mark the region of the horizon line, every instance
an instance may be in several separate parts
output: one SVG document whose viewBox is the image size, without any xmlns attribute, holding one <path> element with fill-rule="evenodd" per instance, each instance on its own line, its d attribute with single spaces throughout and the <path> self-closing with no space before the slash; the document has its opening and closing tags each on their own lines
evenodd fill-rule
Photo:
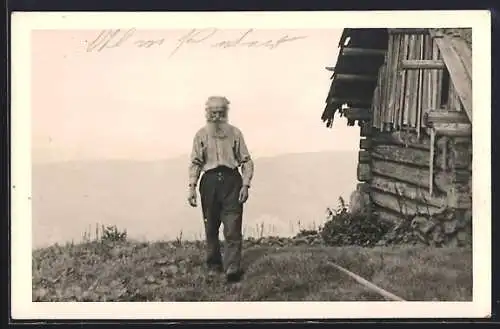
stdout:
<svg viewBox="0 0 500 329">
<path fill-rule="evenodd" d="M 183 158 L 189 157 L 189 153 L 185 153 L 177 156 L 151 159 L 118 158 L 105 158 L 83 159 L 58 160 L 46 161 L 32 161 L 32 165 L 41 165 L 58 164 L 65 163 L 84 162 L 88 163 L 95 162 L 149 162 L 168 161 Z M 349 152 L 356 153 L 360 150 L 356 149 L 351 150 L 343 149 L 338 150 L 324 150 L 314 151 L 292 152 L 279 153 L 275 155 L 267 155 L 257 156 L 253 158 L 253 160 L 274 158 L 283 156 L 298 155 L 310 154 L 327 153 L 338 153 Z"/>
</svg>

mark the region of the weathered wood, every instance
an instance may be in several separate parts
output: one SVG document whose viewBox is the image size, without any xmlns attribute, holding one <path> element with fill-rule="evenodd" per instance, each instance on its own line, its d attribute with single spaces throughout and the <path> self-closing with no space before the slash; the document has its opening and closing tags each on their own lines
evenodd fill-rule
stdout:
<svg viewBox="0 0 500 329">
<path fill-rule="evenodd" d="M 471 186 L 472 174 L 469 170 L 455 169 L 453 173 L 452 183 L 448 193 L 448 202 L 449 206 L 454 208 L 461 209 L 472 209 L 472 193 Z"/>
<path fill-rule="evenodd" d="M 423 112 L 424 116 L 428 110 L 432 108 L 432 93 L 431 89 L 433 88 L 432 81 L 432 75 L 434 70 L 424 70 L 424 91 L 423 98 L 424 96 L 423 103 Z M 432 40 L 429 34 L 425 38 L 425 59 L 431 60 L 432 56 Z M 422 119 L 422 125 L 424 129 L 426 126 L 425 122 Z"/>
<path fill-rule="evenodd" d="M 408 88 L 409 93 L 410 93 L 409 97 L 408 118 L 408 125 L 413 128 L 417 126 L 417 122 L 418 84 L 419 83 L 418 78 L 420 71 L 411 70 L 409 73 L 410 82 L 410 86 Z M 411 55 L 413 59 L 419 59 L 419 42 L 418 35 L 412 35 L 410 41 L 413 37 L 413 43 L 410 43 L 411 51 L 414 53 Z"/>
<path fill-rule="evenodd" d="M 419 140 L 417 135 L 413 133 L 409 132 L 398 131 L 396 132 L 391 132 L 379 133 L 373 136 L 372 137 L 373 144 L 401 145 L 412 148 L 428 150 L 430 149 L 430 140 L 428 136 L 423 135 Z"/>
<path fill-rule="evenodd" d="M 441 123 L 437 124 L 434 124 L 433 127 L 437 134 L 452 137 L 468 136 L 472 136 L 472 126 L 471 124 L 463 123 Z"/>
<path fill-rule="evenodd" d="M 460 169 L 465 169 L 470 167 L 472 162 L 472 139 L 465 139 L 453 138 L 450 147 L 450 153 L 449 151 L 450 159 L 450 166 L 453 170 Z"/>
<path fill-rule="evenodd" d="M 410 167 L 403 164 L 383 161 L 372 158 L 371 165 L 372 175 L 379 175 L 415 185 L 424 188 L 429 188 L 429 168 Z M 452 180 L 452 177 L 450 173 L 439 171 L 434 174 L 434 184 L 437 189 L 442 192 L 448 191 Z"/>
<path fill-rule="evenodd" d="M 369 108 L 348 108 L 344 110 L 344 116 L 349 119 L 352 120 L 360 120 L 367 121 L 371 119 L 372 114 Z"/>
<path fill-rule="evenodd" d="M 370 150 L 369 149 L 371 148 L 372 144 L 372 143 L 371 139 L 367 138 L 363 139 L 360 139 L 360 149 Z"/>
<path fill-rule="evenodd" d="M 360 105 L 370 105 L 372 101 L 371 99 L 360 99 L 344 98 L 333 97 L 329 98 L 329 103 L 345 104 Z"/>
<path fill-rule="evenodd" d="M 412 108 L 412 103 L 413 95 L 415 92 L 414 71 L 409 71 L 406 75 L 406 84 L 404 92 L 404 100 L 402 108 L 403 115 L 401 125 L 410 125 L 411 127 L 410 120 Z M 408 46 L 408 59 L 415 59 L 415 35 L 409 35 Z"/>
<path fill-rule="evenodd" d="M 363 151 L 359 151 L 358 156 L 358 162 L 361 163 L 366 163 L 370 162 L 371 156 L 370 157 L 370 152 L 365 150 L 361 150 Z"/>
<path fill-rule="evenodd" d="M 429 192 L 432 196 L 433 192 L 434 183 L 433 185 L 434 170 L 434 166 L 433 163 L 434 163 L 435 143 L 435 131 L 431 129 L 430 143 L 431 147 L 430 151 L 429 166 Z"/>
<path fill-rule="evenodd" d="M 381 120 L 380 125 L 380 129 L 382 130 L 384 129 L 384 125 L 387 121 L 387 108 L 386 104 L 387 100 L 387 74 L 386 76 L 387 70 L 387 63 L 385 63 L 381 65 L 379 70 L 379 74 L 381 78 L 381 84 L 379 85 L 380 91 L 380 108 L 379 108 Z"/>
<path fill-rule="evenodd" d="M 402 111 L 404 103 L 404 96 L 406 84 L 406 70 L 401 70 L 399 65 L 400 61 L 398 61 L 398 72 L 396 84 L 395 103 L 395 109 L 394 128 L 398 130 L 401 126 L 402 118 Z M 408 34 L 404 34 L 406 35 L 401 36 L 399 46 L 401 55 L 400 56 L 401 59 L 407 59 L 407 46 L 406 46 L 408 38 Z"/>
<path fill-rule="evenodd" d="M 370 164 L 364 163 L 358 163 L 357 170 L 357 177 L 358 181 L 364 182 L 366 181 L 370 181 L 372 176 Z"/>
<path fill-rule="evenodd" d="M 330 261 L 329 260 L 328 264 L 336 268 L 340 271 L 346 274 L 359 283 L 373 292 L 376 292 L 387 300 L 398 301 L 405 301 L 404 299 L 379 287 L 371 282 L 352 272 Z"/>
<path fill-rule="evenodd" d="M 362 137 L 366 137 L 371 135 L 372 131 L 372 124 L 369 122 L 360 122 L 360 136 Z"/>
<path fill-rule="evenodd" d="M 460 38 L 452 38 L 452 44 L 455 49 L 460 57 L 469 76 L 472 77 L 472 52 L 471 50 L 464 40 Z"/>
<path fill-rule="evenodd" d="M 370 75 L 350 74 L 336 74 L 333 79 L 340 80 L 359 81 L 373 81 L 377 80 L 377 76 Z"/>
<path fill-rule="evenodd" d="M 360 48 L 348 47 L 344 47 L 342 50 L 342 55 L 350 56 L 351 55 L 358 56 L 356 55 L 371 56 L 384 56 L 386 53 L 386 51 L 382 49 L 376 49 Z"/>
<path fill-rule="evenodd" d="M 425 28 L 390 28 L 389 30 L 388 28 L 388 33 L 391 34 L 429 34 L 429 30 Z"/>
<path fill-rule="evenodd" d="M 441 38 L 436 38 L 435 40 L 438 46 L 449 73 L 451 82 L 454 86 L 461 100 L 463 106 L 471 122 L 472 122 L 472 77 L 468 75 L 467 70 L 460 57 L 452 46 L 448 37 L 443 37 Z"/>
<path fill-rule="evenodd" d="M 374 205 L 373 209 L 374 217 L 375 215 L 378 219 L 387 223 L 390 223 L 394 225 L 397 225 L 404 221 L 405 219 L 404 215 L 394 211 Z"/>
<path fill-rule="evenodd" d="M 409 199 L 378 191 L 372 190 L 370 194 L 371 198 L 374 203 L 380 207 L 386 208 L 394 212 L 400 213 L 407 216 L 414 216 L 418 214 L 433 215 L 438 213 L 442 210 L 438 207 L 436 207 L 429 204 L 423 204 Z"/>
<path fill-rule="evenodd" d="M 376 144 L 371 148 L 372 157 L 375 159 L 397 162 L 419 166 L 426 167 L 428 166 L 430 153 L 426 150 L 409 148 L 397 145 L 386 145 Z"/>
<path fill-rule="evenodd" d="M 402 60 L 401 63 L 401 68 L 407 70 L 411 70 L 432 69 L 445 69 L 446 67 L 443 61 L 441 60 L 417 60 L 413 59 L 415 60 Z"/>
<path fill-rule="evenodd" d="M 358 183 L 356 187 L 356 190 L 362 193 L 369 193 L 370 189 L 370 184 L 368 183 Z"/>
<path fill-rule="evenodd" d="M 443 76 L 446 70 L 432 70 L 432 86 L 431 90 L 432 108 L 439 108 L 441 104 L 441 88 Z M 432 58 L 435 60 L 442 60 L 439 51 L 437 44 L 433 40 Z"/>
<path fill-rule="evenodd" d="M 381 67 L 381 73 L 383 76 L 383 82 L 381 86 L 382 88 L 382 97 L 381 108 L 383 115 L 382 130 L 387 129 L 387 124 L 391 121 L 389 120 L 390 110 L 388 106 L 390 95 L 390 85 L 391 81 L 390 77 L 391 73 L 390 74 L 391 65 L 393 58 L 394 46 L 393 44 L 394 36 L 389 34 L 388 39 L 388 47 L 385 58 L 384 63 Z"/>
<path fill-rule="evenodd" d="M 389 120 L 392 124 L 393 128 L 397 127 L 396 112 L 396 108 L 399 101 L 399 95 L 397 91 L 398 84 L 399 84 L 398 80 L 399 70 L 398 70 L 400 54 L 400 45 L 401 35 L 396 34 L 393 37 L 392 45 L 393 44 L 392 50 L 393 48 L 392 58 L 390 58 L 389 71 L 389 83 L 390 87 L 387 105 L 389 113 L 390 113 Z"/>
<path fill-rule="evenodd" d="M 370 183 L 372 191 L 374 189 L 387 193 L 402 196 L 411 200 L 425 204 L 428 203 L 432 205 L 437 207 L 441 207 L 445 206 L 447 201 L 445 194 L 441 194 L 433 196 L 429 194 L 427 189 L 406 183 L 375 175 L 374 175 Z"/>
<path fill-rule="evenodd" d="M 426 125 L 431 126 L 436 123 L 470 123 L 470 122 L 467 116 L 464 112 L 457 111 L 441 110 L 433 110 L 428 111 L 424 117 L 424 121 Z"/>
<path fill-rule="evenodd" d="M 449 167 L 448 163 L 449 155 L 448 157 L 449 151 L 448 153 L 449 141 L 449 137 L 445 136 L 440 136 L 437 138 L 436 145 L 436 157 L 434 162 L 436 166 L 437 165 L 439 169 L 443 170 L 447 170 Z"/>
<path fill-rule="evenodd" d="M 418 138 L 420 138 L 422 121 L 423 99 L 423 92 L 424 94 L 423 87 L 424 87 L 423 83 L 424 78 L 423 71 L 419 69 L 418 74 L 418 79 L 417 102 L 416 106 L 417 108 L 417 113 L 416 126 Z M 419 44 L 419 59 L 424 59 L 424 45 L 425 37 L 424 35 L 420 35 L 418 40 Z"/>
</svg>

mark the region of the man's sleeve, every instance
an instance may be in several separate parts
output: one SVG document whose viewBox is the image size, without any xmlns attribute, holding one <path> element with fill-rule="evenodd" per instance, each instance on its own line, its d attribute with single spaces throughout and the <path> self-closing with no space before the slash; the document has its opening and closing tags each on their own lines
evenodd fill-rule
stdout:
<svg viewBox="0 0 500 329">
<path fill-rule="evenodd" d="M 199 134 L 196 134 L 193 140 L 192 151 L 191 151 L 189 167 L 189 185 L 196 186 L 204 163 L 204 160 L 202 146 Z"/>
<path fill-rule="evenodd" d="M 238 161 L 242 168 L 243 185 L 251 186 L 250 185 L 253 178 L 254 170 L 254 165 L 253 161 L 249 152 L 244 138 L 241 132 L 238 134 L 237 153 Z"/>
</svg>

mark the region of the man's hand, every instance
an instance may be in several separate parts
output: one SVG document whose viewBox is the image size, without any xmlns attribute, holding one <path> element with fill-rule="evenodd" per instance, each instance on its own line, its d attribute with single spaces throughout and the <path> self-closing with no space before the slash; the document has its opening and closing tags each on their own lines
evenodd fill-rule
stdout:
<svg viewBox="0 0 500 329">
<path fill-rule="evenodd" d="M 243 204 L 244 203 L 247 201 L 248 197 L 248 186 L 244 185 L 240 190 L 239 197 L 239 202 Z"/>
<path fill-rule="evenodd" d="M 190 186 L 188 192 L 188 197 L 187 197 L 189 205 L 193 207 L 196 207 L 197 205 L 197 195 L 195 187 Z"/>
</svg>

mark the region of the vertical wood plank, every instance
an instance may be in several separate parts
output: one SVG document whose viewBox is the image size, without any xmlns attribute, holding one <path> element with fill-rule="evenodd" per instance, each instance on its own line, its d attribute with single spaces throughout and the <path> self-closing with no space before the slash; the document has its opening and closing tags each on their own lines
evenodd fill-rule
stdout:
<svg viewBox="0 0 500 329">
<path fill-rule="evenodd" d="M 398 100 L 397 90 L 398 80 L 398 63 L 400 55 L 400 43 L 401 35 L 395 35 L 393 41 L 393 50 L 394 48 L 392 60 L 390 68 L 391 81 L 390 96 L 390 100 L 388 105 L 390 114 L 390 118 L 389 119 L 393 127 L 395 127 L 396 117 L 396 103 Z"/>
<path fill-rule="evenodd" d="M 404 87 L 402 91 L 400 106 L 400 111 L 399 126 L 402 127 L 405 122 L 406 112 L 408 101 L 407 99 L 409 95 L 408 93 L 409 83 L 408 77 L 409 73 L 404 70 L 403 71 L 402 77 L 403 79 L 403 83 Z M 405 34 L 404 38 L 405 46 L 404 44 L 405 54 L 404 59 L 409 59 L 410 45 L 410 36 Z"/>
<path fill-rule="evenodd" d="M 436 80 L 436 84 L 435 88 L 436 92 L 435 109 L 440 108 L 441 104 L 442 88 L 443 74 L 443 70 L 436 70 L 436 76 L 437 76 Z M 434 40 L 434 48 L 436 59 L 442 59 L 439 49 L 436 42 Z"/>
<path fill-rule="evenodd" d="M 395 103 L 395 109 L 394 128 L 399 130 L 400 124 L 400 118 L 402 99 L 402 94 L 405 88 L 405 83 L 404 78 L 405 70 L 402 70 L 400 66 L 402 60 L 406 59 L 405 42 L 405 36 L 399 36 L 399 54 L 398 58 L 396 62 L 396 84 L 394 101 Z"/>
<path fill-rule="evenodd" d="M 372 123 L 374 127 L 378 127 L 379 125 L 379 111 L 378 106 L 379 96 L 378 98 L 379 82 L 380 81 L 378 78 L 377 82 L 377 86 L 375 88 L 372 103 L 372 107 L 373 119 Z"/>
<path fill-rule="evenodd" d="M 417 109 L 417 115 L 416 122 L 417 134 L 418 138 L 420 138 L 421 128 L 422 117 L 423 99 L 423 88 L 424 86 L 423 81 L 424 75 L 423 77 L 424 70 L 418 70 L 418 84 Z M 423 59 L 424 57 L 424 44 L 425 38 L 424 40 L 425 35 L 420 35 L 419 38 L 419 58 L 417 59 Z"/>
<path fill-rule="evenodd" d="M 428 70 L 425 72 L 426 80 L 426 87 L 425 102 L 424 100 L 425 107 L 423 110 L 423 116 L 431 109 L 433 108 L 432 101 L 432 94 L 433 82 L 434 70 Z M 429 35 L 426 36 L 425 55 L 425 59 L 432 59 L 432 37 Z M 424 122 L 422 122 L 422 126 L 425 128 Z"/>
<path fill-rule="evenodd" d="M 405 98 L 405 111 L 404 116 L 403 123 L 409 127 L 415 127 L 415 122 L 414 115 L 416 108 L 415 104 L 416 98 L 416 81 L 417 73 L 415 70 L 411 70 L 411 71 L 407 73 L 408 77 L 408 85 L 406 89 Z M 415 35 L 410 35 L 409 59 L 416 59 L 416 51 L 417 41 Z"/>
<path fill-rule="evenodd" d="M 386 124 L 391 121 L 389 120 L 390 110 L 388 105 L 390 100 L 390 88 L 391 80 L 390 73 L 391 65 L 393 57 L 393 42 L 394 38 L 392 34 L 389 34 L 388 41 L 388 48 L 385 59 L 383 73 L 384 71 L 384 82 L 382 87 L 384 96 L 383 103 L 383 109 L 384 117 L 383 122 Z"/>
</svg>

